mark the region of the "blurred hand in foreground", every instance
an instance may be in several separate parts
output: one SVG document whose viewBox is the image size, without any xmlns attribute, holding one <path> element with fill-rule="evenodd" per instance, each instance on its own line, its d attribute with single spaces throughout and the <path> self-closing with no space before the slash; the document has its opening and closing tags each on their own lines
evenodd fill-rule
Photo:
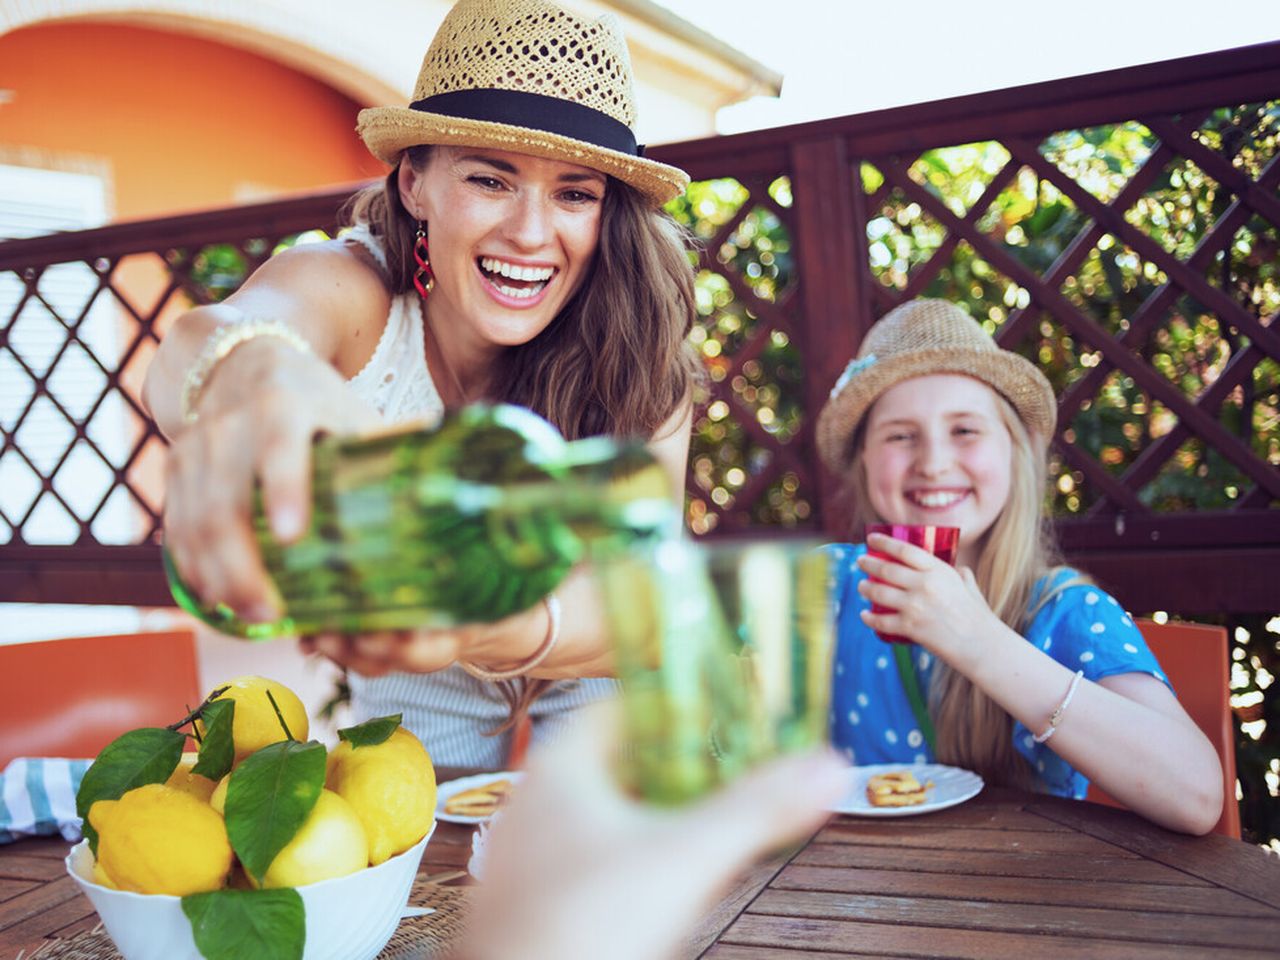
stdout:
<svg viewBox="0 0 1280 960">
<path fill-rule="evenodd" d="M 533 755 L 527 776 L 488 837 L 484 874 L 458 960 L 542 960 L 598 960 L 658 960 L 672 955 L 719 893 L 757 857 L 815 831 L 846 789 L 845 762 L 829 751 L 790 756 L 766 763 L 705 800 L 683 808 L 659 808 L 637 801 L 619 790 L 611 769 L 617 745 L 618 707 L 611 703 L 590 708 L 554 743 Z"/>
</svg>

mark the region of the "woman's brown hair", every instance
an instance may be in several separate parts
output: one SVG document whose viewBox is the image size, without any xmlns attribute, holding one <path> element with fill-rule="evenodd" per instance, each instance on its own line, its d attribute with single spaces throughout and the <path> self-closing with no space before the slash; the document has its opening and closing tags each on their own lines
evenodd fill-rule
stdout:
<svg viewBox="0 0 1280 960">
<path fill-rule="evenodd" d="M 594 258 L 580 286 L 558 316 L 533 341 L 507 349 L 493 382 L 502 385 L 498 400 L 527 407 L 552 422 L 569 440 L 597 434 L 650 437 L 690 395 L 701 366 L 685 341 L 696 316 L 693 269 L 687 254 L 688 236 L 665 212 L 654 208 L 633 188 L 610 176 L 603 201 L 599 241 Z M 412 250 L 417 224 L 400 202 L 397 174 L 393 169 L 383 184 L 361 190 L 346 206 L 346 220 L 365 223 L 382 241 L 388 261 L 384 279 L 392 296 L 410 291 L 415 267 Z M 417 171 L 426 166 L 432 147 L 422 146 L 408 150 L 409 161 Z"/>
<path fill-rule="evenodd" d="M 696 316 L 693 268 L 687 254 L 689 237 L 665 212 L 653 208 L 636 189 L 610 176 L 604 196 L 597 250 L 581 285 L 557 317 L 533 341 L 508 349 L 492 382 L 503 386 L 495 399 L 527 407 L 550 421 L 569 439 L 598 435 L 649 437 L 690 397 L 701 367 L 686 340 Z M 415 266 L 412 251 L 418 225 L 401 203 L 396 169 L 381 183 L 357 193 L 344 209 L 347 223 L 364 223 L 382 241 L 387 261 L 383 280 L 393 297 L 411 291 Z M 497 734 L 515 727 L 551 681 L 523 678 L 498 684 L 511 709 L 507 721 L 488 733 Z M 426 167 L 432 148 L 420 145 L 407 151 L 409 161 L 419 172 Z"/>
</svg>

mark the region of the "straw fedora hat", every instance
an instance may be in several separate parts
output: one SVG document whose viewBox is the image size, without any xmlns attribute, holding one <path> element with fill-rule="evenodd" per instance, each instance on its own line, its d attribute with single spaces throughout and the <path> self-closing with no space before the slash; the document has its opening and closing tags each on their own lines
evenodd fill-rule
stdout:
<svg viewBox="0 0 1280 960">
<path fill-rule="evenodd" d="M 919 299 L 897 306 L 874 324 L 831 392 L 817 420 L 816 437 L 820 458 L 836 473 L 844 471 L 852 455 L 852 439 L 864 415 L 879 396 L 895 384 L 912 377 L 940 373 L 964 374 L 985 382 L 1011 402 L 1028 428 L 1045 440 L 1052 437 L 1056 419 L 1056 399 L 1049 381 L 1035 365 L 1018 354 L 999 348 L 974 318 L 950 302 L 933 299 Z"/>
<path fill-rule="evenodd" d="M 690 179 L 682 170 L 644 158 L 634 136 L 635 110 L 630 57 L 617 20 L 609 13 L 596 20 L 583 19 L 546 0 L 460 0 L 443 20 L 424 58 L 411 103 L 406 107 L 380 107 L 361 110 L 356 129 L 372 153 L 387 164 L 395 164 L 404 149 L 423 143 L 491 147 L 582 165 L 613 176 L 639 190 L 657 205 L 682 194 Z"/>
</svg>

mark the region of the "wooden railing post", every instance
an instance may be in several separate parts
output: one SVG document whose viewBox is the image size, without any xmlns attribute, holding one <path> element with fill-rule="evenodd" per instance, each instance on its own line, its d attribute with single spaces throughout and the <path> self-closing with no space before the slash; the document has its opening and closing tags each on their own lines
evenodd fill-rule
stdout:
<svg viewBox="0 0 1280 960">
<path fill-rule="evenodd" d="M 850 161 L 843 137 L 795 142 L 790 147 L 796 234 L 795 240 L 799 272 L 803 279 L 798 342 L 805 366 L 805 397 L 807 416 L 803 438 L 806 462 L 810 464 L 816 523 L 826 535 L 846 540 L 850 521 L 839 494 L 844 479 L 832 475 L 820 462 L 814 441 L 816 419 L 832 388 L 870 322 L 869 294 L 862 190 L 855 187 L 856 168 Z"/>
</svg>

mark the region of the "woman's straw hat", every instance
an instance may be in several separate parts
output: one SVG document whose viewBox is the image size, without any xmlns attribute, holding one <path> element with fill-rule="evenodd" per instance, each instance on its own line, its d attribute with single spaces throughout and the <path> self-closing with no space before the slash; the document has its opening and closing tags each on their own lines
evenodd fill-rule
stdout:
<svg viewBox="0 0 1280 960">
<path fill-rule="evenodd" d="M 660 204 L 681 194 L 690 180 L 682 170 L 644 158 L 634 136 L 635 111 L 630 58 L 616 18 L 607 14 L 596 20 L 583 19 L 545 0 L 460 0 L 445 18 L 425 55 L 410 106 L 368 108 L 359 113 L 357 130 L 375 157 L 394 165 L 404 149 L 423 143 L 491 147 L 582 165 L 617 177 Z"/>
<path fill-rule="evenodd" d="M 844 471 L 852 455 L 852 439 L 867 410 L 884 391 L 906 379 L 927 374 L 950 373 L 967 375 L 983 381 L 1009 400 L 1029 429 L 1045 440 L 1052 436 L 1056 420 L 1056 401 L 1052 387 L 1039 369 L 1021 355 L 999 348 L 978 322 L 954 304 L 943 300 L 919 299 L 897 306 L 874 324 L 863 341 L 856 358 L 850 362 L 836 384 L 817 421 L 816 436 L 820 457 L 835 473 Z"/>
</svg>

